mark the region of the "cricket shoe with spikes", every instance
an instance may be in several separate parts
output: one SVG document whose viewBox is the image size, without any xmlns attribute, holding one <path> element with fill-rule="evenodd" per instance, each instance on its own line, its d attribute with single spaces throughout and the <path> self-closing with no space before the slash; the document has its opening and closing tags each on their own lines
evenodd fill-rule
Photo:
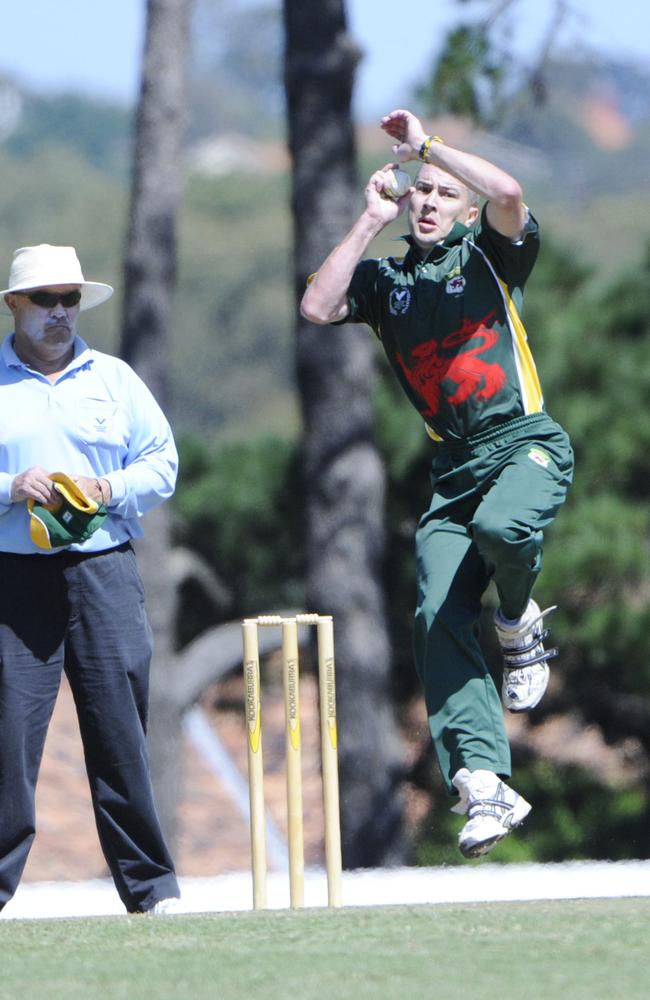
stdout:
<svg viewBox="0 0 650 1000">
<path fill-rule="evenodd" d="M 450 811 L 469 816 L 459 835 L 459 849 L 465 858 L 479 857 L 487 853 L 500 841 L 523 822 L 531 810 L 530 804 L 520 795 L 507 785 L 493 772 L 486 770 L 470 771 L 464 767 L 454 775 L 452 782 L 460 794 L 459 802 Z"/>
<path fill-rule="evenodd" d="M 545 693 L 549 678 L 548 660 L 557 655 L 557 648 L 544 649 L 544 642 L 549 630 L 544 628 L 544 617 L 554 610 L 556 605 L 542 611 L 534 600 L 530 598 L 525 612 L 520 618 L 513 621 L 505 619 L 499 608 L 495 613 L 494 624 L 504 660 L 502 691 L 502 702 L 510 712 L 526 712 L 538 704 Z"/>
</svg>

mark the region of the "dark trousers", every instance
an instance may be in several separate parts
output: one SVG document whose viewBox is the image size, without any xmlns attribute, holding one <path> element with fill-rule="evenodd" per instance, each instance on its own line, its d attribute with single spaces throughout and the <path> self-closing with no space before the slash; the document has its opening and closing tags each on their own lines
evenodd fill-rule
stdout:
<svg viewBox="0 0 650 1000">
<path fill-rule="evenodd" d="M 151 632 L 145 613 L 143 587 L 130 545 L 97 555 L 63 553 L 52 556 L 24 556 L 0 553 L 0 908 L 14 895 L 35 835 L 35 788 L 46 736 L 64 669 L 73 692 L 98 833 L 103 852 L 120 897 L 129 913 L 148 909 L 161 899 L 179 895 L 173 864 L 160 829 L 151 788 L 146 740 L 149 670 L 152 651 Z"/>
<path fill-rule="evenodd" d="M 500 698 L 486 664 L 480 644 L 478 630 L 483 594 L 493 580 L 503 613 L 511 619 L 523 614 L 542 565 L 543 533 L 552 522 L 565 499 L 573 472 L 573 455 L 566 432 L 544 413 L 514 420 L 493 431 L 483 433 L 461 445 L 436 447 L 432 463 L 433 496 L 430 508 L 421 519 L 416 536 L 418 597 L 414 636 L 416 666 L 424 688 L 430 729 L 444 781 L 452 792 L 452 777 L 462 767 L 490 770 L 507 778 L 510 774 L 511 761 Z"/>
</svg>

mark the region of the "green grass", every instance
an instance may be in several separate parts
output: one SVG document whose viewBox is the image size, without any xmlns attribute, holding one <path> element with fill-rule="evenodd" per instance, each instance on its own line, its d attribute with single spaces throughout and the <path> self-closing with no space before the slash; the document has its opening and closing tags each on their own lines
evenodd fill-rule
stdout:
<svg viewBox="0 0 650 1000">
<path fill-rule="evenodd" d="M 566 1000 L 646 999 L 647 933 L 650 899 L 618 899 L 486 904 L 352 908 L 336 912 L 317 910 L 160 917 L 134 917 L 2 922 L 0 1000 L 95 1000 L 137 1000 L 141 998 L 209 1000 L 363 1000 L 430 999 L 441 1000 L 484 1000 L 562 998 Z"/>
</svg>

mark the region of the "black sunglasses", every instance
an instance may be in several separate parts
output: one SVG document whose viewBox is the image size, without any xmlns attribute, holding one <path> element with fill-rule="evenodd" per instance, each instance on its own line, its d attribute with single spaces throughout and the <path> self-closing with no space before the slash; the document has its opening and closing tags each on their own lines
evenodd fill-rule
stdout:
<svg viewBox="0 0 650 1000">
<path fill-rule="evenodd" d="M 79 304 L 81 300 L 81 291 L 77 289 L 72 291 L 64 293 L 41 291 L 39 290 L 31 292 L 15 292 L 14 294 L 24 295 L 36 306 L 47 309 L 53 309 L 59 302 L 65 308 L 70 308 Z"/>
</svg>

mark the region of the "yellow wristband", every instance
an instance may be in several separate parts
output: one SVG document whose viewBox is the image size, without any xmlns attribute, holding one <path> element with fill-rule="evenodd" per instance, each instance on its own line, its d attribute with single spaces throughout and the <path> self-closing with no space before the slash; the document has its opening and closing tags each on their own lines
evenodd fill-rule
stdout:
<svg viewBox="0 0 650 1000">
<path fill-rule="evenodd" d="M 422 144 L 419 151 L 419 159 L 426 162 L 430 147 L 432 142 L 440 143 L 444 143 L 444 141 L 439 135 L 433 135 L 427 137 Z"/>
</svg>

